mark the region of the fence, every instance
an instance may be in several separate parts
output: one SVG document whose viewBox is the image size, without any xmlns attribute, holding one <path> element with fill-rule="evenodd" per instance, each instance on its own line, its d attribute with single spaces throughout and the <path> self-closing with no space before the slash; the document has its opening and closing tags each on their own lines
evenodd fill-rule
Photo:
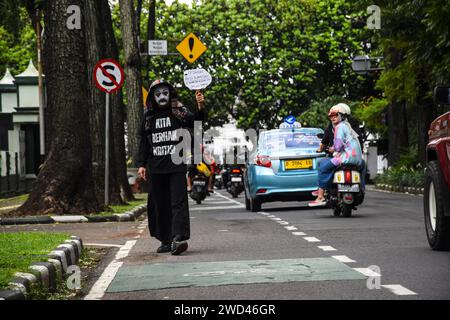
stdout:
<svg viewBox="0 0 450 320">
<path fill-rule="evenodd" d="M 24 174 L 20 174 L 24 172 L 23 168 L 19 167 L 22 161 L 23 163 L 24 155 L 17 152 L 10 152 L 0 151 L 0 198 L 3 198 L 27 193 L 31 191 L 32 185 L 36 178 L 29 178 Z"/>
</svg>

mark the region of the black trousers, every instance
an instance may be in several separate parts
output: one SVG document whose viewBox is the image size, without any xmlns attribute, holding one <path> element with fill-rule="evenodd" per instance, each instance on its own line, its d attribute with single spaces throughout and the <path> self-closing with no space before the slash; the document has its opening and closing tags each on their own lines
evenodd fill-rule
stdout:
<svg viewBox="0 0 450 320">
<path fill-rule="evenodd" d="M 177 236 L 182 240 L 188 240 L 190 237 L 190 224 L 188 202 L 187 192 L 186 173 L 155 174 L 150 174 L 149 179 L 148 210 L 148 218 L 150 234 L 153 237 L 164 243 L 172 242 L 173 238 Z"/>
</svg>

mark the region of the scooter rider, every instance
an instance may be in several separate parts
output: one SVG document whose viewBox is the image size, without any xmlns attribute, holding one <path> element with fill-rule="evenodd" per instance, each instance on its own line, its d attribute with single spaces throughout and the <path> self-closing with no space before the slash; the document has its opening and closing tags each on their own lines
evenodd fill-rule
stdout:
<svg viewBox="0 0 450 320">
<path fill-rule="evenodd" d="M 326 204 L 324 195 L 325 189 L 329 191 L 335 168 L 341 164 L 350 164 L 361 165 L 362 161 L 362 153 L 360 144 L 358 139 L 358 135 L 352 128 L 345 115 L 346 110 L 341 105 L 336 105 L 331 108 L 328 115 L 332 122 L 334 135 L 334 142 L 333 146 L 329 148 L 329 152 L 333 154 L 333 158 L 326 158 L 319 162 L 318 167 L 318 183 L 319 187 L 317 199 L 309 203 L 309 207 L 322 206 Z"/>
<path fill-rule="evenodd" d="M 364 142 L 364 131 L 365 130 L 361 129 L 359 121 L 355 118 L 351 116 L 351 108 L 347 104 L 343 103 L 339 103 L 332 108 L 338 108 L 335 110 L 340 110 L 342 114 L 343 114 L 353 130 L 358 134 L 358 139 L 360 143 L 361 150 Z M 333 129 L 333 125 L 331 120 L 329 126 L 325 130 L 324 135 L 322 139 L 321 144 L 317 152 L 326 152 L 328 156 L 332 157 L 332 151 L 330 154 L 329 149 L 333 144 L 333 135 L 334 137 Z M 361 159 L 361 185 L 363 192 L 365 189 L 365 181 L 367 170 L 366 164 L 364 160 L 365 159 Z M 317 196 L 316 191 L 313 195 Z"/>
<path fill-rule="evenodd" d="M 161 241 L 161 246 L 157 249 L 157 253 L 170 252 L 175 256 L 187 250 L 187 241 L 190 237 L 190 226 L 188 202 L 186 191 L 186 163 L 175 164 L 172 160 L 172 156 L 175 152 L 175 146 L 180 143 L 175 130 L 182 128 L 190 128 L 194 126 L 194 122 L 197 118 L 201 118 L 204 111 L 204 98 L 200 91 L 196 93 L 198 110 L 193 114 L 177 100 L 177 95 L 173 86 L 163 80 L 156 80 L 150 86 L 146 104 L 147 109 L 140 130 L 140 143 L 137 161 L 139 176 L 147 181 L 147 168 L 149 179 L 148 210 L 150 235 Z"/>
</svg>

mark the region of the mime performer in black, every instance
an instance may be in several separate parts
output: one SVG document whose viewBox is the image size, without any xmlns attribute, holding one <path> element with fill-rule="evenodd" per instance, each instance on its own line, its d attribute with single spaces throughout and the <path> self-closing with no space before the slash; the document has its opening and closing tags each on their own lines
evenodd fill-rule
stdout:
<svg viewBox="0 0 450 320">
<path fill-rule="evenodd" d="M 197 109 L 195 113 L 191 112 L 177 100 L 177 94 L 173 86 L 163 80 L 156 80 L 150 86 L 146 104 L 147 109 L 139 132 L 140 140 L 137 162 L 139 176 L 145 180 L 149 179 L 148 209 L 149 227 L 151 236 L 159 240 L 161 244 L 157 250 L 158 253 L 170 252 L 174 255 L 178 255 L 188 249 L 187 241 L 190 237 L 190 225 L 186 179 L 187 167 L 185 163 L 175 164 L 172 160 L 172 155 L 175 151 L 175 147 L 180 142 L 175 130 L 183 128 L 193 128 L 195 120 L 204 120 L 204 98 L 201 92 L 196 91 Z"/>
</svg>

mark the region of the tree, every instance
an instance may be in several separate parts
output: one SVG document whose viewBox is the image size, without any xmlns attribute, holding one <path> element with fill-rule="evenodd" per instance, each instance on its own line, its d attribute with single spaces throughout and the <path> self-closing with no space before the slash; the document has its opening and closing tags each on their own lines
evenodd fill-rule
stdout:
<svg viewBox="0 0 450 320">
<path fill-rule="evenodd" d="M 418 0 L 410 1 L 399 0 L 395 1 L 382 1 L 380 5 L 383 13 L 383 20 L 382 33 L 379 41 L 382 47 L 386 62 L 386 68 L 377 84 L 389 102 L 388 112 L 389 150 L 389 165 L 394 165 L 400 158 L 402 151 L 406 151 L 411 144 L 417 146 L 418 154 L 418 162 L 425 162 L 425 147 L 428 141 L 428 136 L 427 132 L 436 113 L 436 107 L 432 100 L 432 91 L 435 85 L 448 83 L 450 79 L 450 34 L 448 20 L 450 12 L 450 2 L 443 0 L 434 0 L 430 1 Z"/>
<path fill-rule="evenodd" d="M 107 1 L 86 1 L 86 8 L 85 24 L 87 47 L 87 67 L 89 83 L 89 104 L 90 108 L 89 112 L 90 118 L 92 153 L 94 183 L 96 194 L 96 198 L 102 203 L 104 203 L 105 187 L 104 181 L 105 168 L 105 94 L 96 87 L 93 80 L 93 71 L 95 66 L 101 59 L 114 58 L 108 54 L 108 46 L 110 48 L 112 39 L 106 37 L 108 26 L 105 18 L 109 11 L 109 5 Z M 114 161 L 110 161 L 109 176 L 110 185 L 109 186 L 110 204 L 121 204 L 123 203 L 120 193 L 120 185 L 116 159 L 113 152 L 107 156 Z M 116 142 L 114 136 L 110 136 L 110 150 L 114 151 Z M 114 107 L 114 103 L 111 103 L 112 110 L 118 110 Z M 122 157 L 125 157 L 125 150 L 121 150 L 123 151 Z M 111 102 L 115 101 L 112 96 Z M 113 112 L 112 119 L 115 115 Z"/>
<path fill-rule="evenodd" d="M 119 0 L 121 21 L 122 40 L 124 53 L 125 69 L 126 83 L 125 83 L 127 99 L 127 118 L 128 140 L 128 151 L 134 161 L 137 157 L 137 153 L 139 145 L 138 132 L 143 115 L 142 81 L 141 76 L 141 65 L 139 49 L 136 26 L 136 14 L 133 0 Z"/>
<path fill-rule="evenodd" d="M 50 129 L 53 133 L 47 157 L 40 171 L 33 189 L 27 201 L 12 214 L 23 215 L 54 214 L 98 212 L 100 208 L 95 195 L 92 174 L 92 164 L 89 120 L 88 95 L 85 48 L 86 44 L 85 33 L 83 29 L 68 30 L 67 25 L 67 8 L 71 5 L 76 5 L 85 10 L 84 0 L 62 0 L 58 1 L 45 1 L 43 7 L 45 28 L 44 55 L 47 95 L 47 106 L 50 118 Z"/>
</svg>

